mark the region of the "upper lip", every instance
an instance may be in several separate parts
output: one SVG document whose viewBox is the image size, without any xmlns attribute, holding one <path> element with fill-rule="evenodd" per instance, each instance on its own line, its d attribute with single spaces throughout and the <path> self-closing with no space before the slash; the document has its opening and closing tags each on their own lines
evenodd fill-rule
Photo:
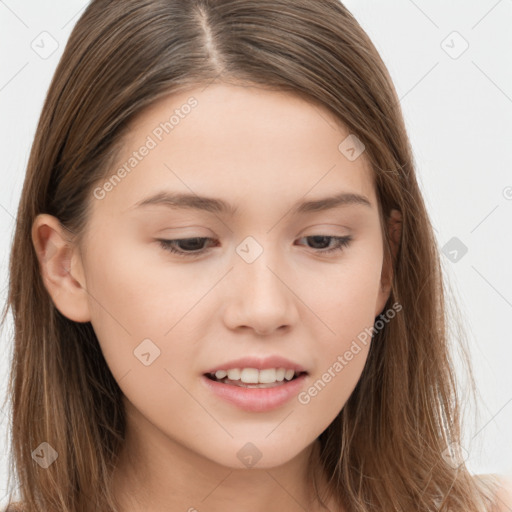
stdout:
<svg viewBox="0 0 512 512">
<path fill-rule="evenodd" d="M 210 373 L 212 374 L 219 370 L 227 370 L 237 368 L 254 368 L 260 370 L 272 368 L 279 368 L 292 369 L 297 373 L 306 372 L 305 368 L 299 364 L 277 355 L 263 357 L 253 356 L 245 357 L 219 364 L 204 373 Z"/>
</svg>

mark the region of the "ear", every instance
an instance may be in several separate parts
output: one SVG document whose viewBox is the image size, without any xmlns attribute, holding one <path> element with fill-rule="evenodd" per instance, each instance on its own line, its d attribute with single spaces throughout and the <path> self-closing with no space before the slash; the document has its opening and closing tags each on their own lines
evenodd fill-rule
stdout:
<svg viewBox="0 0 512 512">
<path fill-rule="evenodd" d="M 402 215 L 400 211 L 395 209 L 392 209 L 387 220 L 386 220 L 391 249 L 391 257 L 387 250 L 384 251 L 384 258 L 381 277 L 381 284 L 376 306 L 375 317 L 381 314 L 390 295 L 394 272 L 393 271 L 394 264 L 399 249 L 402 229 Z"/>
<path fill-rule="evenodd" d="M 39 263 L 40 270 L 44 284 L 56 307 L 62 314 L 71 320 L 78 322 L 85 322 L 90 321 L 90 316 L 87 291 L 84 285 L 84 272 L 78 248 L 74 246 L 71 240 L 69 230 L 64 229 L 56 217 L 46 214 L 39 214 L 33 222 L 31 235 Z"/>
</svg>

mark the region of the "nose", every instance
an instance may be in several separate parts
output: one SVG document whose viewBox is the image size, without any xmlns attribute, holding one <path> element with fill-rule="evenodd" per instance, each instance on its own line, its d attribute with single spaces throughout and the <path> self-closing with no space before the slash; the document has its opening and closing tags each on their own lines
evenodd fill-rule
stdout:
<svg viewBox="0 0 512 512">
<path fill-rule="evenodd" d="M 224 308 L 224 321 L 227 327 L 235 330 L 250 329 L 259 335 L 268 335 L 274 333 L 288 330 L 298 321 L 297 298 L 293 291 L 293 283 L 288 282 L 291 280 L 290 273 L 282 270 L 283 266 L 277 266 L 275 258 L 270 257 L 270 251 L 264 251 L 254 262 L 248 263 L 241 259 L 236 262 L 228 284 L 229 292 Z"/>
</svg>

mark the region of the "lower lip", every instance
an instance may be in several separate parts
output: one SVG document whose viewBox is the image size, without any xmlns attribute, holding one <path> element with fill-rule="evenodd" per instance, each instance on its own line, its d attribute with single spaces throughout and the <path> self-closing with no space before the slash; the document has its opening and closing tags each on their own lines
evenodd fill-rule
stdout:
<svg viewBox="0 0 512 512">
<path fill-rule="evenodd" d="M 208 388 L 219 397 L 227 401 L 244 410 L 251 412 L 264 412 L 278 408 L 286 403 L 299 393 L 304 384 L 307 374 L 303 374 L 296 378 L 276 387 L 264 388 L 249 388 L 226 384 L 215 381 L 203 375 L 202 380 Z"/>
</svg>

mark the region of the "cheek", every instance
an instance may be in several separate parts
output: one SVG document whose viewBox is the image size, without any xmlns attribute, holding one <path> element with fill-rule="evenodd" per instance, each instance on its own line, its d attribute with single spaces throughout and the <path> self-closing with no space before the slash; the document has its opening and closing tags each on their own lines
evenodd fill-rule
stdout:
<svg viewBox="0 0 512 512">
<path fill-rule="evenodd" d="M 122 240 L 116 240 L 115 244 L 99 243 L 94 247 L 103 247 L 102 251 L 91 251 L 87 263 L 87 286 L 93 327 L 106 361 L 113 375 L 126 395 L 148 410 L 162 410 L 160 401 L 166 397 L 166 408 L 174 400 L 186 400 L 186 395 L 178 384 L 197 372 L 196 361 L 200 361 L 201 341 L 217 309 L 208 292 L 212 289 L 212 272 L 197 272 L 192 265 L 170 263 L 159 247 L 144 247 L 137 251 L 132 247 L 124 246 Z"/>
<path fill-rule="evenodd" d="M 110 245 L 98 243 L 97 247 L 102 247 L 102 251 L 91 251 L 87 259 L 86 284 L 91 315 L 91 322 L 105 357 L 114 376 L 123 376 L 127 371 L 143 366 L 140 355 L 150 353 L 149 359 L 155 361 L 154 365 L 161 365 L 166 355 L 165 347 L 172 335 L 179 330 L 180 320 L 198 298 L 191 285 L 189 276 L 178 271 L 170 272 L 169 266 L 161 268 L 157 265 L 148 265 L 147 255 L 124 246 L 119 241 Z"/>
<path fill-rule="evenodd" d="M 297 396 L 298 407 L 306 417 L 315 418 L 310 427 L 316 436 L 328 427 L 344 407 L 358 382 L 366 362 L 370 344 L 361 342 L 349 343 L 335 351 L 328 354 L 318 367 L 318 371 L 313 374 L 304 389 Z"/>
<path fill-rule="evenodd" d="M 104 243 L 100 244 L 102 251 L 94 251 L 87 259 L 87 286 L 90 296 L 90 306 L 97 321 L 115 322 L 120 327 L 131 333 L 163 335 L 171 326 L 174 314 L 183 305 L 190 303 L 197 295 L 196 279 L 192 272 L 183 270 L 177 263 L 170 264 L 165 256 L 165 252 L 156 243 L 134 244 L 119 238 L 114 241 L 115 236 L 112 232 L 112 236 L 104 235 Z"/>
<path fill-rule="evenodd" d="M 382 255 L 376 246 L 369 250 L 354 253 L 342 263 L 330 267 L 322 280 L 322 286 L 317 285 L 314 292 L 309 292 L 310 305 L 319 319 L 310 320 L 310 337 L 315 340 L 315 372 L 308 387 L 298 401 L 327 426 L 341 410 L 358 382 L 365 364 L 370 346 L 375 316 L 375 307 L 380 286 Z"/>
<path fill-rule="evenodd" d="M 318 273 L 309 272 L 303 290 L 308 304 L 314 312 L 331 329 L 325 328 L 324 344 L 326 350 L 332 349 L 337 350 L 345 343 L 364 329 L 373 325 L 375 314 L 375 310 L 381 284 L 382 260 L 382 251 L 379 245 L 373 239 L 354 247 L 353 251 L 347 252 L 346 256 L 332 264 L 324 265 Z M 315 326 L 319 323 L 315 320 Z"/>
</svg>

